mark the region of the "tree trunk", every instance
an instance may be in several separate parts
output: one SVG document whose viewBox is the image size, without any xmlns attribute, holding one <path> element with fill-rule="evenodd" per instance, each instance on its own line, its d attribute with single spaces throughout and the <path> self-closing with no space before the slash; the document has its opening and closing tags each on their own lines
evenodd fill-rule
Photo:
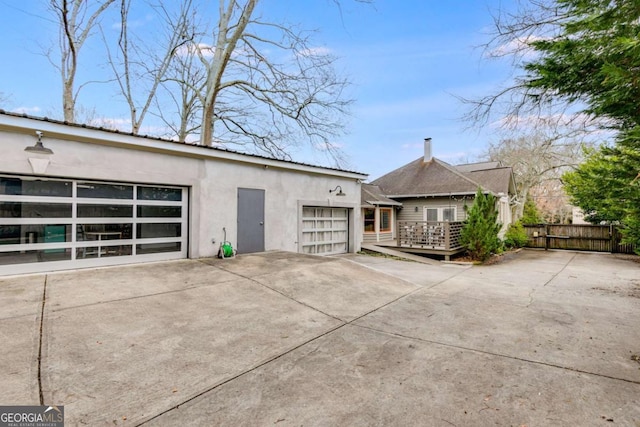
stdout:
<svg viewBox="0 0 640 427">
<path fill-rule="evenodd" d="M 71 123 L 75 122 L 75 103 L 77 95 L 75 87 L 75 81 L 78 65 L 78 54 L 89 36 L 99 17 L 115 0 L 103 0 L 96 10 L 87 17 L 88 9 L 91 5 L 95 6 L 95 2 L 89 2 L 85 0 L 51 0 L 51 6 L 58 19 L 60 27 L 60 50 L 61 56 L 59 69 L 62 80 L 62 96 L 64 120 Z"/>
<path fill-rule="evenodd" d="M 63 107 L 64 121 L 71 123 L 75 123 L 75 100 L 73 90 L 74 92 L 74 76 L 75 75 L 71 74 L 68 79 L 64 79 L 63 84 Z"/>
<path fill-rule="evenodd" d="M 230 21 L 237 4 L 237 0 L 231 0 L 225 9 L 224 5 L 225 0 L 220 0 L 220 17 L 217 37 L 213 59 L 209 62 L 200 54 L 201 59 L 208 69 L 206 86 L 207 90 L 203 104 L 203 115 L 201 131 L 201 145 L 211 146 L 213 144 L 215 104 L 220 89 L 222 77 L 231 56 L 237 45 L 238 41 L 243 35 L 251 17 L 254 8 L 258 0 L 248 0 L 241 12 L 238 21 L 235 25 L 231 25 Z M 233 28 L 233 32 L 229 35 L 230 28 Z"/>
<path fill-rule="evenodd" d="M 202 119 L 201 130 L 201 139 L 200 141 L 201 145 L 212 146 L 213 140 L 213 125 L 214 105 L 213 103 L 209 103 L 203 107 Z"/>
</svg>

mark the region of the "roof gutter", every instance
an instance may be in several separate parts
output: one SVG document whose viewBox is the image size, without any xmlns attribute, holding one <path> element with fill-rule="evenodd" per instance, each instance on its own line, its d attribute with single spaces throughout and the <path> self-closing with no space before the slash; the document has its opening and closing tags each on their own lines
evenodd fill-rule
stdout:
<svg viewBox="0 0 640 427">
<path fill-rule="evenodd" d="M 393 202 L 377 201 L 373 201 L 365 200 L 365 202 L 371 205 L 383 205 L 398 206 L 402 206 L 402 203 L 398 202 Z"/>
</svg>

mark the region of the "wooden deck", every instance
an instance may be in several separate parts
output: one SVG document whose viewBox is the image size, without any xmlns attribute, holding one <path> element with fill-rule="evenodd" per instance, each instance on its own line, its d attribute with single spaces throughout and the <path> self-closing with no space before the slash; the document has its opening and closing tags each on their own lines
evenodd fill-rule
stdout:
<svg viewBox="0 0 640 427">
<path fill-rule="evenodd" d="M 380 242 L 376 242 L 375 246 L 392 247 L 396 250 L 411 253 L 443 256 L 448 261 L 452 255 L 464 252 L 464 248 L 460 243 L 460 234 L 463 224 L 462 222 L 441 222 L 419 221 L 397 221 L 397 239 Z"/>
</svg>

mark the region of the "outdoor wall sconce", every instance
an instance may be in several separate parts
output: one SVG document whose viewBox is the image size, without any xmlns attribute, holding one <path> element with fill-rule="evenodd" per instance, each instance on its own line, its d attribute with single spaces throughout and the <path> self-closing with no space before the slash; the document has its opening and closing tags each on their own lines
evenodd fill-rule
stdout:
<svg viewBox="0 0 640 427">
<path fill-rule="evenodd" d="M 344 194 L 340 185 L 337 185 L 332 191 L 330 188 L 329 193 L 337 192 L 339 188 L 339 192 L 335 195 L 338 196 L 346 196 L 345 192 Z"/>
<path fill-rule="evenodd" d="M 53 151 L 51 149 L 44 147 L 44 146 L 41 140 L 43 135 L 43 131 L 37 131 L 35 132 L 38 137 L 38 139 L 35 145 L 33 146 L 26 147 L 24 151 L 43 154 L 53 154 Z"/>
<path fill-rule="evenodd" d="M 414 211 L 417 212 L 418 212 L 419 209 L 418 206 L 415 206 Z"/>
</svg>

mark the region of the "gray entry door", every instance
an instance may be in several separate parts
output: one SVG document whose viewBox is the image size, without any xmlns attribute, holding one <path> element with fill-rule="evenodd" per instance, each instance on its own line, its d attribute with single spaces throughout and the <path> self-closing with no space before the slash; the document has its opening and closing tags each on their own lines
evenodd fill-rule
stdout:
<svg viewBox="0 0 640 427">
<path fill-rule="evenodd" d="M 238 203 L 237 207 L 238 217 L 238 238 L 237 247 L 238 253 L 242 253 L 263 252 L 265 248 L 264 237 L 264 214 L 265 190 L 238 188 Z"/>
</svg>

